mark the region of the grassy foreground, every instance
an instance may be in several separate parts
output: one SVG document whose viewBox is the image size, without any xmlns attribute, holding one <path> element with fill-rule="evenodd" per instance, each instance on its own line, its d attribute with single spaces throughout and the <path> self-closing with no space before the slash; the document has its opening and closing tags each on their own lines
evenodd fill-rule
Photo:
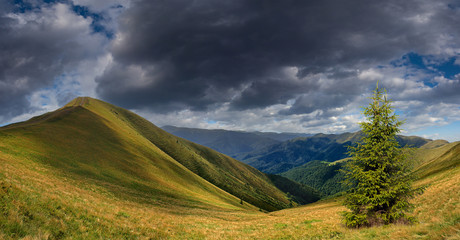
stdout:
<svg viewBox="0 0 460 240">
<path fill-rule="evenodd" d="M 341 224 L 339 212 L 345 210 L 340 204 L 341 199 L 334 199 L 304 206 L 270 213 L 263 213 L 256 210 L 229 209 L 215 207 L 201 208 L 171 204 L 155 204 L 144 202 L 142 197 L 127 199 L 118 197 L 104 188 L 84 179 L 69 178 L 64 175 L 57 176 L 50 170 L 32 162 L 19 163 L 13 159 L 1 157 L 0 223 L 2 227 L 0 239 L 179 239 L 459 239 L 460 217 L 459 205 L 460 175 L 458 167 L 425 178 L 416 183 L 428 186 L 424 194 L 415 199 L 416 208 L 414 213 L 420 222 L 414 226 L 398 225 L 375 227 L 363 229 L 347 229 Z M 121 193 L 127 189 L 120 189 Z"/>
<path fill-rule="evenodd" d="M 415 184 L 426 186 L 425 192 L 414 200 L 416 206 L 414 214 L 420 223 L 413 225 L 396 225 L 357 229 L 346 229 L 341 222 L 340 212 L 345 210 L 341 205 L 341 198 L 332 199 L 294 208 L 267 213 L 245 202 L 242 206 L 238 199 L 216 187 L 171 159 L 162 151 L 149 152 L 148 147 L 156 147 L 137 135 L 143 132 L 115 131 L 132 142 L 104 142 L 113 132 L 109 127 L 119 129 L 123 121 L 102 122 L 98 119 L 97 135 L 89 135 L 93 144 L 77 150 L 66 149 L 66 159 L 59 159 L 63 155 L 61 144 L 79 144 L 75 139 L 85 141 L 86 130 L 72 129 L 82 136 L 66 139 L 60 137 L 59 120 L 50 123 L 55 132 L 42 124 L 31 129 L 24 124 L 7 131 L 0 131 L 0 239 L 460 239 L 460 157 L 460 142 L 415 151 L 417 165 L 415 173 L 422 178 Z M 96 153 L 90 147 L 102 144 L 112 153 L 103 160 L 92 157 Z M 46 139 L 30 141 L 36 135 L 58 138 L 60 142 L 50 141 L 56 146 L 42 146 Z M 70 122 L 91 119 L 94 115 L 87 113 L 74 118 L 59 118 Z M 54 116 L 43 116 L 33 121 L 42 121 Z M 128 164 L 123 160 L 134 156 L 138 156 Z M 150 162 L 147 156 L 155 155 L 156 162 Z M 98 152 L 96 156 L 104 157 L 105 152 Z M 142 163 L 142 168 L 131 166 Z M 91 134 L 91 126 L 85 126 Z M 91 152 L 86 156 L 84 150 Z"/>
</svg>

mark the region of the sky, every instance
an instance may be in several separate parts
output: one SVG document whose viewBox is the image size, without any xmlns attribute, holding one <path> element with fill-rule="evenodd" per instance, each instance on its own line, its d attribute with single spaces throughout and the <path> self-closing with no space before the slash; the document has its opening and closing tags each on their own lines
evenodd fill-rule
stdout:
<svg viewBox="0 0 460 240">
<path fill-rule="evenodd" d="M 460 141 L 460 1 L 456 0 L 389 0 L 385 1 L 363 0 L 275 0 L 237 0 L 227 1 L 205 0 L 7 0 L 0 3 L 0 126 L 26 119 L 56 109 L 78 96 L 91 96 L 131 110 L 159 126 L 170 125 L 201 128 L 258 131 L 316 133 L 339 133 L 359 131 L 359 122 L 364 121 L 362 110 L 369 102 L 368 98 L 379 81 L 379 87 L 386 89 L 396 113 L 405 123 L 402 127 L 402 134 L 452 141 Z"/>
</svg>

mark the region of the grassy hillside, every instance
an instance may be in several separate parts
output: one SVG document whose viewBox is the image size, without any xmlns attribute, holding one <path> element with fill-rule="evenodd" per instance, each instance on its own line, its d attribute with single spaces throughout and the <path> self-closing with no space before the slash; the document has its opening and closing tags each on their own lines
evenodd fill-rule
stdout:
<svg viewBox="0 0 460 240">
<path fill-rule="evenodd" d="M 291 169 L 286 172 L 280 174 L 280 175 L 292 180 L 312 187 L 316 189 L 321 193 L 322 197 L 326 197 L 344 191 L 344 187 L 341 182 L 344 180 L 344 174 L 338 170 L 343 169 L 345 161 L 339 160 L 331 163 L 322 161 L 315 160 L 307 163 L 301 166 Z"/>
<path fill-rule="evenodd" d="M 107 190 L 120 197 L 129 198 L 134 195 L 144 197 L 144 201 L 168 203 L 174 199 L 185 199 L 179 204 L 190 205 L 206 205 L 213 202 L 229 207 L 233 206 L 238 207 L 236 198 L 212 185 L 193 173 L 145 139 L 138 137 L 135 131 L 125 127 L 124 119 L 118 119 L 110 114 L 110 108 L 105 108 L 104 104 L 94 100 L 84 99 L 78 99 L 78 104 L 72 103 L 57 111 L 34 118 L 27 122 L 13 125 L 2 128 L 0 132 L 0 146 L 2 163 L 29 165 L 33 163 L 48 169 L 57 175 L 65 174 L 78 179 L 88 179 L 105 186 Z M 120 187 L 126 191 L 119 191 Z"/>
<path fill-rule="evenodd" d="M 316 189 L 321 193 L 324 198 L 346 190 L 341 183 L 344 179 L 344 174 L 338 170 L 343 168 L 347 159 L 342 159 L 334 162 L 328 162 L 315 160 L 298 167 L 293 168 L 280 174 L 280 175 L 292 180 L 312 187 Z M 412 138 L 421 143 L 426 142 L 419 148 L 413 148 L 408 151 L 408 159 L 414 169 L 414 174 L 421 178 L 449 168 L 454 168 L 458 167 L 460 155 L 455 143 L 450 144 L 446 141 L 442 140 L 430 141 L 424 141 L 420 138 L 406 137 L 406 143 L 408 138 Z"/>
<path fill-rule="evenodd" d="M 27 159 L 79 177 L 89 178 L 111 185 L 107 188 L 118 195 L 118 185 L 136 192 L 132 194 L 145 195 L 148 201 L 174 202 L 178 199 L 185 200 L 179 204 L 197 205 L 204 204 L 230 205 L 234 207 L 240 207 L 240 198 L 262 209 L 273 210 L 289 207 L 289 201 L 283 192 L 277 189 L 264 174 L 253 168 L 207 148 L 176 137 L 163 131 L 144 119 L 124 109 L 91 98 L 77 98 L 59 110 L 32 119 L 26 122 L 3 127 L 0 132 L 0 148 L 3 154 L 14 157 L 21 161 Z"/>
<path fill-rule="evenodd" d="M 415 160 L 416 167 L 414 172 L 418 177 L 422 179 L 448 171 L 452 169 L 458 169 L 460 166 L 460 142 L 455 142 L 453 143 L 445 143 L 436 148 L 429 148 L 426 146 L 423 148 L 419 149 L 415 152 L 413 157 Z"/>
<path fill-rule="evenodd" d="M 414 214 L 420 222 L 414 225 L 397 225 L 355 229 L 348 229 L 341 224 L 340 212 L 345 210 L 341 205 L 341 198 L 331 199 L 299 207 L 268 213 L 257 211 L 245 204 L 246 209 L 238 207 L 195 204 L 195 206 L 146 201 L 144 196 L 127 194 L 135 192 L 119 186 L 112 186 L 129 197 L 123 197 L 108 189 L 108 184 L 96 183 L 93 179 L 77 178 L 72 174 L 63 172 L 57 175 L 54 168 L 47 167 L 29 158 L 19 158 L 3 153 L 3 147 L 0 159 L 0 239 L 162 239 L 460 239 L 460 209 L 458 205 L 460 201 L 460 170 L 458 166 L 445 168 L 416 182 L 417 185 L 427 186 L 425 192 L 414 199 L 415 207 Z M 420 160 L 424 164 L 435 163 L 435 158 L 442 162 L 451 162 L 449 158 L 438 158 L 451 150 L 458 149 L 458 142 L 455 148 L 435 149 L 435 153 Z"/>
<path fill-rule="evenodd" d="M 415 225 L 396 225 L 357 229 L 347 229 L 341 224 L 340 212 L 345 210 L 341 205 L 342 199 L 336 198 L 303 206 L 267 213 L 229 194 L 206 181 L 185 167 L 146 137 L 148 132 L 139 130 L 142 125 L 124 117 L 126 113 L 111 105 L 93 100 L 78 99 L 60 110 L 33 119 L 27 122 L 1 128 L 0 133 L 0 239 L 460 239 L 460 233 L 460 179 L 459 156 L 460 142 L 427 147 L 416 153 L 416 172 L 421 178 L 415 185 L 427 187 L 425 192 L 414 199 L 415 206 L 414 215 L 420 222 Z M 165 140 L 176 142 L 179 146 L 195 149 L 194 144 L 164 135 Z"/>
</svg>

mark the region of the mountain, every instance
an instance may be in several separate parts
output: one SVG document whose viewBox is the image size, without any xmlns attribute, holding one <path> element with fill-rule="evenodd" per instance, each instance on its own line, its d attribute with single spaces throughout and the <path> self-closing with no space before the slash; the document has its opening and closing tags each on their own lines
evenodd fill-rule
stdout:
<svg viewBox="0 0 460 240">
<path fill-rule="evenodd" d="M 231 207 L 241 207 L 240 199 L 262 209 L 271 211 L 289 207 L 289 201 L 286 195 L 275 186 L 267 176 L 254 168 L 213 150 L 167 133 L 141 117 L 129 111 L 92 98 L 77 98 L 58 110 L 33 118 L 28 121 L 3 127 L 0 131 L 0 149 L 3 155 L 14 158 L 21 162 L 32 161 L 47 167 L 52 167 L 55 172 L 69 174 L 74 178 L 87 178 L 106 186 L 109 191 L 118 194 L 118 187 L 123 188 L 135 195 L 144 195 L 147 201 L 157 201 L 166 204 L 173 202 L 188 205 L 215 205 Z"/>
<path fill-rule="evenodd" d="M 279 175 L 296 182 L 310 186 L 316 189 L 325 197 L 333 195 L 342 192 L 346 190 L 341 183 L 344 179 L 344 174 L 340 171 L 348 160 L 348 158 L 332 162 L 328 162 L 315 160 L 289 170 Z M 420 178 L 433 175 L 438 172 L 456 168 L 460 165 L 460 142 L 452 143 L 442 140 L 436 140 L 434 141 L 429 141 L 423 145 L 408 152 L 408 160 L 414 168 L 414 173 Z M 424 143 L 423 139 L 415 138 L 415 142 Z M 401 138 L 407 142 L 413 143 L 404 137 Z"/>
<path fill-rule="evenodd" d="M 334 135 L 318 134 L 312 137 L 298 138 L 274 145 L 249 153 L 244 158 L 243 156 L 242 161 L 262 171 L 269 173 L 280 173 L 301 165 L 313 160 L 330 161 L 330 162 L 341 159 L 346 157 L 347 147 L 358 134 L 345 133 L 340 135 Z"/>
<path fill-rule="evenodd" d="M 441 140 L 435 140 L 427 143 L 417 148 L 412 149 L 409 153 L 408 161 L 413 161 L 413 173 L 416 177 L 414 187 L 425 187 L 424 192 L 415 196 L 411 201 L 414 205 L 414 211 L 409 214 L 417 219 L 417 224 L 393 224 L 395 225 L 355 229 L 351 230 L 343 226 L 341 213 L 345 210 L 342 205 L 343 197 L 333 197 L 297 208 L 286 209 L 272 214 L 279 217 L 278 224 L 284 223 L 282 232 L 294 239 L 419 239 L 460 239 L 459 227 L 460 211 L 458 205 L 460 201 L 460 142 L 449 143 Z M 332 167 L 336 163 L 344 163 L 340 161 L 332 163 L 324 162 L 310 162 L 304 165 Z M 281 234 L 273 233 L 271 239 L 282 238 Z M 321 174 L 326 177 L 329 174 Z"/>
<path fill-rule="evenodd" d="M 240 160 L 264 172 L 275 174 L 284 172 L 314 160 L 331 162 L 342 159 L 347 157 L 347 147 L 362 138 L 362 132 L 356 132 L 354 133 L 332 134 L 317 134 L 313 136 L 294 139 L 253 151 L 240 158 Z M 431 141 L 420 137 L 412 136 L 397 136 L 398 142 L 403 146 L 419 147 Z"/>
<path fill-rule="evenodd" d="M 162 129 L 174 135 L 184 138 L 188 140 L 211 148 L 217 151 L 238 159 L 239 156 L 243 154 L 291 139 L 304 136 L 309 136 L 309 134 L 262 132 L 255 132 L 233 131 L 218 129 L 207 130 L 209 129 L 188 128 L 171 126 L 163 126 Z"/>
<path fill-rule="evenodd" d="M 460 142 L 452 143 L 432 141 L 413 152 L 415 172 L 420 178 L 413 185 L 426 187 L 425 192 L 413 200 L 415 208 L 413 214 L 419 222 L 415 225 L 397 224 L 391 226 L 356 229 L 347 229 L 341 221 L 342 198 L 336 197 L 297 207 L 267 213 L 261 209 L 223 190 L 191 171 L 168 154 L 166 146 L 174 147 L 185 156 L 193 156 L 193 144 L 157 129 L 157 134 L 165 140 L 158 140 L 158 146 L 148 139 L 151 125 L 147 124 L 140 130 L 142 124 L 132 119 L 140 118 L 130 112 L 96 100 L 83 98 L 79 99 L 56 111 L 32 119 L 28 121 L 0 128 L 0 239 L 325 239 L 459 239 L 460 199 Z M 272 190 L 283 196 L 281 202 L 287 205 L 298 198 L 288 189 L 298 185 L 281 177 L 270 175 L 260 175 L 260 185 L 266 185 L 265 192 L 275 185 L 291 193 L 286 195 L 278 190 Z M 261 196 L 272 199 L 271 206 L 276 204 L 275 194 L 268 192 Z M 242 171 L 252 168 L 240 163 L 235 163 Z M 252 183 L 241 180 L 242 185 L 258 189 Z M 213 166 L 210 160 L 202 169 Z M 251 177 L 259 176 L 256 171 Z M 210 149 L 209 155 L 214 155 Z M 195 162 L 199 165 L 205 162 Z"/>
</svg>

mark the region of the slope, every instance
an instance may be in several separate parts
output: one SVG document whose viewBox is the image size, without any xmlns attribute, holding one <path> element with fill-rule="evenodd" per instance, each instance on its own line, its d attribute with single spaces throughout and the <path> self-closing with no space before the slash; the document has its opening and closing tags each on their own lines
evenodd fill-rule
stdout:
<svg viewBox="0 0 460 240">
<path fill-rule="evenodd" d="M 280 173 L 301 165 L 313 160 L 335 161 L 346 157 L 347 146 L 352 142 L 348 140 L 353 138 L 352 134 L 346 133 L 348 134 L 336 135 L 332 135 L 318 134 L 312 137 L 302 138 L 298 138 L 265 148 L 257 152 L 249 153 L 242 161 L 262 171 L 270 173 Z"/>
<path fill-rule="evenodd" d="M 168 206 L 180 205 L 205 208 L 212 207 L 237 208 L 251 208 L 250 204 L 241 206 L 240 199 L 266 210 L 274 210 L 289 206 L 289 201 L 283 192 L 276 188 L 264 174 L 253 168 L 212 150 L 176 137 L 165 132 L 146 120 L 126 110 L 95 99 L 87 98 L 77 98 L 56 111 L 33 118 L 28 121 L 3 127 L 0 131 L 0 148 L 3 158 L 12 157 L 17 161 L 35 161 L 45 166 L 52 166 L 56 174 L 71 174 L 72 178 L 84 179 L 89 178 L 101 185 L 106 186 L 108 191 L 122 198 L 141 197 L 147 202 Z"/>
<path fill-rule="evenodd" d="M 0 129 L 0 239 L 460 239 L 460 209 L 458 205 L 460 201 L 460 172 L 458 156 L 459 142 L 430 148 L 423 152 L 416 166 L 417 172 L 425 176 L 415 184 L 427 187 L 425 193 L 414 198 L 415 209 L 414 214 L 420 223 L 413 225 L 401 224 L 361 229 L 346 229 L 341 222 L 340 212 L 344 210 L 340 197 L 307 205 L 268 213 L 264 213 L 245 203 L 240 205 L 239 200 L 230 196 L 230 203 L 203 189 L 204 195 L 181 192 L 165 189 L 173 194 L 185 194 L 189 199 L 171 197 L 141 191 L 132 187 L 149 184 L 136 176 L 127 175 L 136 181 L 137 185 L 124 184 L 104 178 L 111 173 L 107 170 L 105 175 L 88 176 L 75 171 L 74 167 L 66 163 L 71 161 L 57 156 L 47 156 L 48 144 L 55 144 L 49 148 L 60 146 L 62 141 L 86 145 L 86 150 L 101 142 L 98 134 L 105 135 L 113 130 L 97 129 L 97 135 L 87 131 L 94 123 L 82 117 L 57 112 L 37 118 L 31 122 Z M 115 152 L 110 161 L 124 161 L 126 157 L 139 157 L 129 153 Z M 87 123 L 82 127 L 74 127 L 71 132 L 61 121 Z M 80 160 L 84 153 L 67 148 L 70 157 Z M 96 161 L 104 153 L 92 152 L 86 162 Z M 93 142 L 80 142 L 85 137 L 69 133 L 89 134 Z M 59 158 L 66 167 L 54 167 L 52 158 Z M 43 139 L 33 140 L 36 133 L 55 140 Z M 430 172 L 437 164 L 445 166 L 438 171 Z M 190 171 L 181 167 L 180 173 L 189 176 Z M 156 189 L 160 186 L 152 185 L 141 189 Z M 131 135 L 137 132 L 127 131 L 123 135 Z M 128 142 L 132 145 L 139 146 L 138 142 Z M 158 172 L 168 180 L 170 176 Z M 204 182 L 203 187 L 209 186 L 220 191 Z M 107 140 L 108 145 L 117 144 Z M 92 120 L 100 121 L 100 116 Z M 144 139 L 148 146 L 152 143 Z M 118 150 L 110 146 L 109 150 Z M 80 150 L 84 147 L 74 146 Z M 188 183 L 191 188 L 195 184 Z"/>
<path fill-rule="evenodd" d="M 460 161 L 460 142 L 450 143 L 443 140 L 438 140 L 434 141 L 430 141 L 419 148 L 413 148 L 408 151 L 408 158 L 417 178 L 422 178 L 433 175 L 433 174 L 455 168 L 457 168 Z M 315 160 L 298 167 L 293 168 L 280 174 L 280 175 L 297 182 L 313 187 L 322 193 L 323 197 L 332 195 L 346 190 L 341 183 L 344 179 L 344 174 L 340 171 L 348 159 L 343 159 L 332 162 L 328 162 Z"/>
<path fill-rule="evenodd" d="M 458 169 L 460 165 L 460 142 L 454 142 L 452 143 L 445 143 L 435 148 L 428 148 L 428 146 L 419 149 L 415 152 L 413 157 L 416 161 L 416 167 L 414 173 L 421 179 L 448 171 L 452 169 Z"/>
<path fill-rule="evenodd" d="M 313 160 L 301 166 L 293 168 L 287 171 L 280 174 L 280 175 L 292 180 L 312 187 L 318 190 L 322 195 L 322 197 L 326 197 L 344 191 L 344 186 L 341 184 L 344 179 L 344 174 L 338 170 L 343 168 L 346 161 L 340 160 L 333 162 L 327 162 L 323 161 Z"/>
<path fill-rule="evenodd" d="M 460 168 L 456 165 L 426 176 L 415 183 L 427 187 L 424 193 L 414 198 L 415 209 L 413 214 L 420 222 L 414 225 L 394 224 L 396 225 L 356 229 L 347 229 L 341 222 L 340 212 L 345 210 L 341 204 L 342 198 L 336 198 L 307 205 L 268 213 L 256 211 L 218 207 L 200 208 L 176 205 L 170 207 L 158 204 L 143 203 L 141 197 L 121 198 L 108 191 L 105 184 L 94 184 L 92 180 L 75 179 L 72 174 L 56 174 L 55 169 L 47 167 L 32 159 L 18 158 L 2 152 L 0 158 L 0 239 L 460 239 L 460 209 L 458 205 L 460 201 Z M 430 156 L 420 160 L 422 165 L 430 163 L 436 165 L 437 161 L 452 162 L 446 153 L 457 148 L 450 147 L 443 150 L 437 148 L 424 152 Z"/>
</svg>

